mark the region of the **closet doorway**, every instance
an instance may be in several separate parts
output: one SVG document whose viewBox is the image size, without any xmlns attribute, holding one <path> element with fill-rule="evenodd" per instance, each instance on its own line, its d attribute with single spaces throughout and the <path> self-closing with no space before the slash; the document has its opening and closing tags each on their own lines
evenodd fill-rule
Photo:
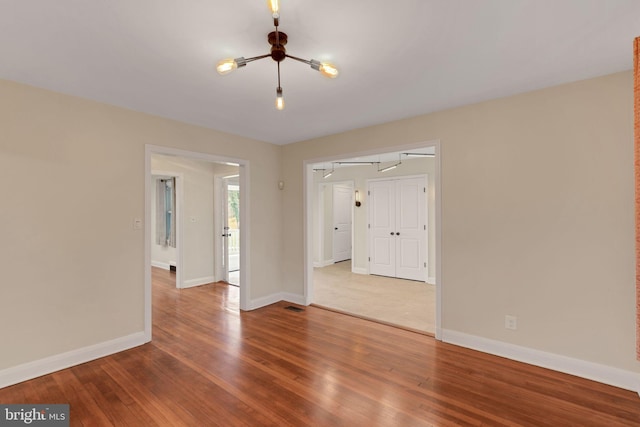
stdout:
<svg viewBox="0 0 640 427">
<path fill-rule="evenodd" d="M 399 177 L 391 179 L 369 181 L 367 194 L 369 199 L 368 210 L 369 274 L 419 281 L 427 281 L 427 205 L 426 199 L 427 181 L 426 175 L 417 177 Z"/>
</svg>

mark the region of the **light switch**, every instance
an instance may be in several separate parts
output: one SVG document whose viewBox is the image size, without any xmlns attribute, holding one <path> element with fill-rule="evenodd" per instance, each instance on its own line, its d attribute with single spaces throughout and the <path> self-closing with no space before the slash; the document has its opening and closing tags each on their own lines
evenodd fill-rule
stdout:
<svg viewBox="0 0 640 427">
<path fill-rule="evenodd" d="M 133 228 L 136 229 L 141 229 L 142 227 L 142 219 L 138 218 L 134 218 L 133 223 Z"/>
<path fill-rule="evenodd" d="M 196 217 L 192 217 L 194 216 L 190 217 L 190 222 L 195 223 L 196 221 Z"/>
</svg>

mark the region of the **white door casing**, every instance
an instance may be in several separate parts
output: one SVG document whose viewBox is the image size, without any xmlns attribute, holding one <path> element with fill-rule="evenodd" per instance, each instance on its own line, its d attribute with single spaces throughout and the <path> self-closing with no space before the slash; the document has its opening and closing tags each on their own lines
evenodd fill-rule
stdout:
<svg viewBox="0 0 640 427">
<path fill-rule="evenodd" d="M 369 272 L 374 274 L 413 280 L 426 281 L 427 244 L 426 235 L 426 176 L 421 177 L 402 178 L 370 182 L 368 191 L 369 203 L 369 251 L 370 255 Z"/>
<path fill-rule="evenodd" d="M 352 187 L 348 185 L 340 184 L 333 185 L 333 226 L 334 230 L 333 237 L 333 255 L 334 263 L 351 259 L 352 217 L 351 201 Z"/>
</svg>

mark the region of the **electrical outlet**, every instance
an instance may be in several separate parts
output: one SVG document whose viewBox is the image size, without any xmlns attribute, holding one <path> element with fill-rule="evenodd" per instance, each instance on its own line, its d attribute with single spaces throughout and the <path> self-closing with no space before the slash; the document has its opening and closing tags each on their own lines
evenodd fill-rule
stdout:
<svg viewBox="0 0 640 427">
<path fill-rule="evenodd" d="M 513 330 L 517 330 L 517 317 L 515 316 L 509 315 L 505 315 L 505 328 L 508 329 Z"/>
</svg>

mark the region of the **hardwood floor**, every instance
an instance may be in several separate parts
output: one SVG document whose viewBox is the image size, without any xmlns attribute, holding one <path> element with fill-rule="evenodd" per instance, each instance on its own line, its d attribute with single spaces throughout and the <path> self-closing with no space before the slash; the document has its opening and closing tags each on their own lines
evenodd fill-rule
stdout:
<svg viewBox="0 0 640 427">
<path fill-rule="evenodd" d="M 219 283 L 183 290 L 175 289 L 169 272 L 153 269 L 153 341 L 149 344 L 0 390 L 0 403 L 70 403 L 72 426 L 239 426 L 422 426 L 473 425 L 496 426 L 636 426 L 640 424 L 640 398 L 635 393 L 435 341 L 427 336 L 312 307 L 296 312 L 284 308 L 290 304 L 280 303 L 250 312 L 238 313 L 238 288 Z"/>
</svg>

